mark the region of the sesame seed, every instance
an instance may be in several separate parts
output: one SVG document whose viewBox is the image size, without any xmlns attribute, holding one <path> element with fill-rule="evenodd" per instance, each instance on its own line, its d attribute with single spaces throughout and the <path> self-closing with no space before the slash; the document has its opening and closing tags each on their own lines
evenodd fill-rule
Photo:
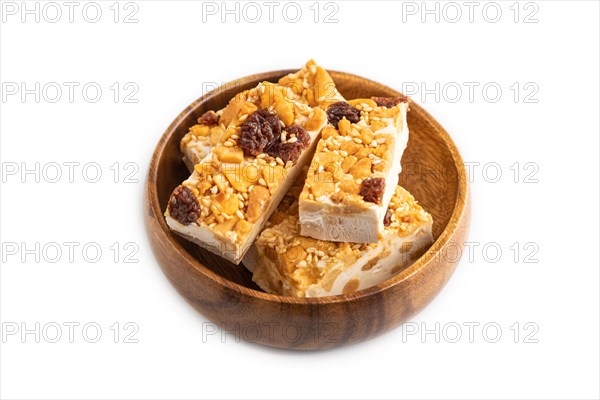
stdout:
<svg viewBox="0 0 600 400">
<path fill-rule="evenodd" d="M 237 209 L 236 214 L 240 219 L 244 219 L 244 215 L 239 209 L 238 211 Z"/>
</svg>

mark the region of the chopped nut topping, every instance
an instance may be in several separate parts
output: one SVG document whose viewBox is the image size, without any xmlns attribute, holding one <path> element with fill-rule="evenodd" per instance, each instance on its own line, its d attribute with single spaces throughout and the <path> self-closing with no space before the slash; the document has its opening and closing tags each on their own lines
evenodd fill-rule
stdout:
<svg viewBox="0 0 600 400">
<path fill-rule="evenodd" d="M 265 210 L 267 206 L 269 200 L 271 196 L 269 190 L 263 186 L 255 186 L 249 195 L 247 212 L 246 216 L 249 222 L 253 222 L 257 220 L 262 214 Z"/>
<path fill-rule="evenodd" d="M 219 146 L 213 149 L 213 153 L 218 159 L 220 162 L 231 163 L 243 163 L 243 151 L 238 148 L 234 148 L 231 146 Z"/>
<path fill-rule="evenodd" d="M 220 141 L 224 133 L 224 129 L 220 126 L 214 126 L 209 130 L 210 144 L 213 146 L 217 145 Z"/>
</svg>

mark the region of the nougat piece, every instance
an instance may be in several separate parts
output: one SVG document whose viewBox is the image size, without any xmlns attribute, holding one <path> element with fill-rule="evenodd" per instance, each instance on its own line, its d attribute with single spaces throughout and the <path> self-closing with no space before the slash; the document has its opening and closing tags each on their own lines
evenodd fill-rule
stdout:
<svg viewBox="0 0 600 400">
<path fill-rule="evenodd" d="M 218 126 L 223 130 L 220 139 L 202 160 L 194 166 L 194 171 L 190 177 L 174 190 L 164 214 L 171 229 L 186 238 L 233 263 L 238 264 L 271 214 L 294 181 L 301 168 L 308 163 L 318 135 L 326 123 L 325 107 L 334 99 L 341 99 L 326 71 L 311 61 L 300 71 L 283 78 L 286 85 L 265 82 L 236 96 L 221 113 Z M 302 90 L 286 83 L 300 81 Z M 326 87 L 332 92 L 328 95 L 318 94 Z"/>
<path fill-rule="evenodd" d="M 349 293 L 367 288 L 382 282 L 400 272 L 421 256 L 433 242 L 432 231 L 432 217 L 417 202 L 410 193 L 400 186 L 396 187 L 386 210 L 385 225 L 381 239 L 376 244 L 367 244 L 325 241 L 301 235 L 297 204 L 290 201 L 282 203 L 281 209 L 270 218 L 273 219 L 271 226 L 263 230 L 243 262 L 253 273 L 253 280 L 264 290 L 269 293 L 299 297 L 316 297 Z"/>
<path fill-rule="evenodd" d="M 401 168 L 401 158 L 408 142 L 408 129 L 406 117 L 409 101 L 404 97 L 359 99 L 331 104 L 327 110 L 329 124 L 323 130 L 299 202 L 299 215 L 302 235 L 329 241 L 364 243 L 375 243 L 382 238 L 384 230 L 384 218 L 388 204 L 395 190 Z"/>
<path fill-rule="evenodd" d="M 210 110 L 204 113 L 197 121 L 198 123 L 190 127 L 188 133 L 181 139 L 180 148 L 183 155 L 183 160 L 190 171 L 193 171 L 193 167 L 209 154 L 210 150 L 219 143 L 228 126 L 241 110 L 251 90 L 247 90 L 237 94 L 230 102 L 227 107 L 217 111 Z M 286 75 L 278 80 L 278 84 L 289 89 L 294 94 L 297 101 L 310 106 L 325 109 L 332 103 L 343 100 L 329 74 L 311 59 L 300 71 Z M 279 111 L 286 111 L 281 109 Z"/>
</svg>

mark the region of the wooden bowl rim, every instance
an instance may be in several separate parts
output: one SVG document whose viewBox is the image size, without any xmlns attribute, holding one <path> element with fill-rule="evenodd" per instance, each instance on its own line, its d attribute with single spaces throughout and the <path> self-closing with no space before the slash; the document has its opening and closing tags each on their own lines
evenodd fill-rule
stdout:
<svg viewBox="0 0 600 400">
<path fill-rule="evenodd" d="M 444 128 L 426 111 L 420 106 L 411 101 L 410 107 L 419 113 L 435 126 L 444 142 L 450 151 L 458 174 L 458 184 L 456 200 L 451 217 L 438 238 L 422 256 L 410 266 L 396 275 L 377 285 L 353 293 L 311 298 L 304 298 L 271 294 L 243 286 L 222 277 L 205 266 L 198 260 L 189 254 L 177 240 L 174 233 L 168 227 L 159 204 L 157 191 L 150 191 L 149 182 L 157 182 L 158 160 L 165 150 L 165 145 L 168 140 L 176 131 L 181 121 L 196 110 L 200 105 L 216 96 L 222 90 L 244 84 L 253 80 L 267 80 L 280 77 L 296 71 L 295 69 L 284 69 L 249 75 L 224 84 L 200 97 L 184 109 L 173 121 L 164 132 L 156 146 L 150 163 L 145 191 L 154 216 L 158 221 L 164 240 L 168 240 L 172 247 L 188 262 L 188 266 L 193 267 L 195 271 L 232 290 L 241 294 L 272 302 L 296 304 L 312 304 L 345 302 L 376 294 L 400 283 L 410 277 L 434 259 L 450 241 L 460 221 L 464 216 L 467 205 L 467 193 L 468 187 L 464 169 L 464 163 L 456 146 Z M 390 87 L 357 75 L 340 71 L 328 70 L 333 79 L 337 77 L 350 77 L 368 82 L 372 86 L 377 86 L 382 90 L 401 94 Z M 240 264 L 239 268 L 246 268 Z"/>
</svg>

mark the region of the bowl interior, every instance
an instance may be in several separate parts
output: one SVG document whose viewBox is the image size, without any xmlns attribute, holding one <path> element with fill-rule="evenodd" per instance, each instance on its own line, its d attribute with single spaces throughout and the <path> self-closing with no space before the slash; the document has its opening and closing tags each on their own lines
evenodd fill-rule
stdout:
<svg viewBox="0 0 600 400">
<path fill-rule="evenodd" d="M 432 216 L 434 221 L 433 230 L 434 239 L 437 239 L 448 223 L 456 205 L 458 192 L 458 170 L 446 138 L 440 135 L 440 129 L 421 107 L 413 104 L 408 115 L 409 135 L 408 146 L 402 158 L 403 171 L 400 175 L 400 184 L 407 189 Z M 254 87 L 260 82 L 266 80 L 273 82 L 290 71 L 276 71 L 240 79 L 202 97 L 184 110 L 170 126 L 163 137 L 164 149 L 154 161 L 158 164 L 156 179 L 156 191 L 161 210 L 165 209 L 170 195 L 175 187 L 190 175 L 181 158 L 179 142 L 189 129 L 205 111 L 221 109 L 236 93 Z M 260 290 L 252 281 L 250 272 L 246 268 L 238 267 L 170 232 L 184 249 L 207 268 L 226 279 L 249 288 Z M 378 83 L 346 73 L 329 71 L 339 90 L 346 99 L 376 96 L 398 96 L 399 92 Z"/>
</svg>

